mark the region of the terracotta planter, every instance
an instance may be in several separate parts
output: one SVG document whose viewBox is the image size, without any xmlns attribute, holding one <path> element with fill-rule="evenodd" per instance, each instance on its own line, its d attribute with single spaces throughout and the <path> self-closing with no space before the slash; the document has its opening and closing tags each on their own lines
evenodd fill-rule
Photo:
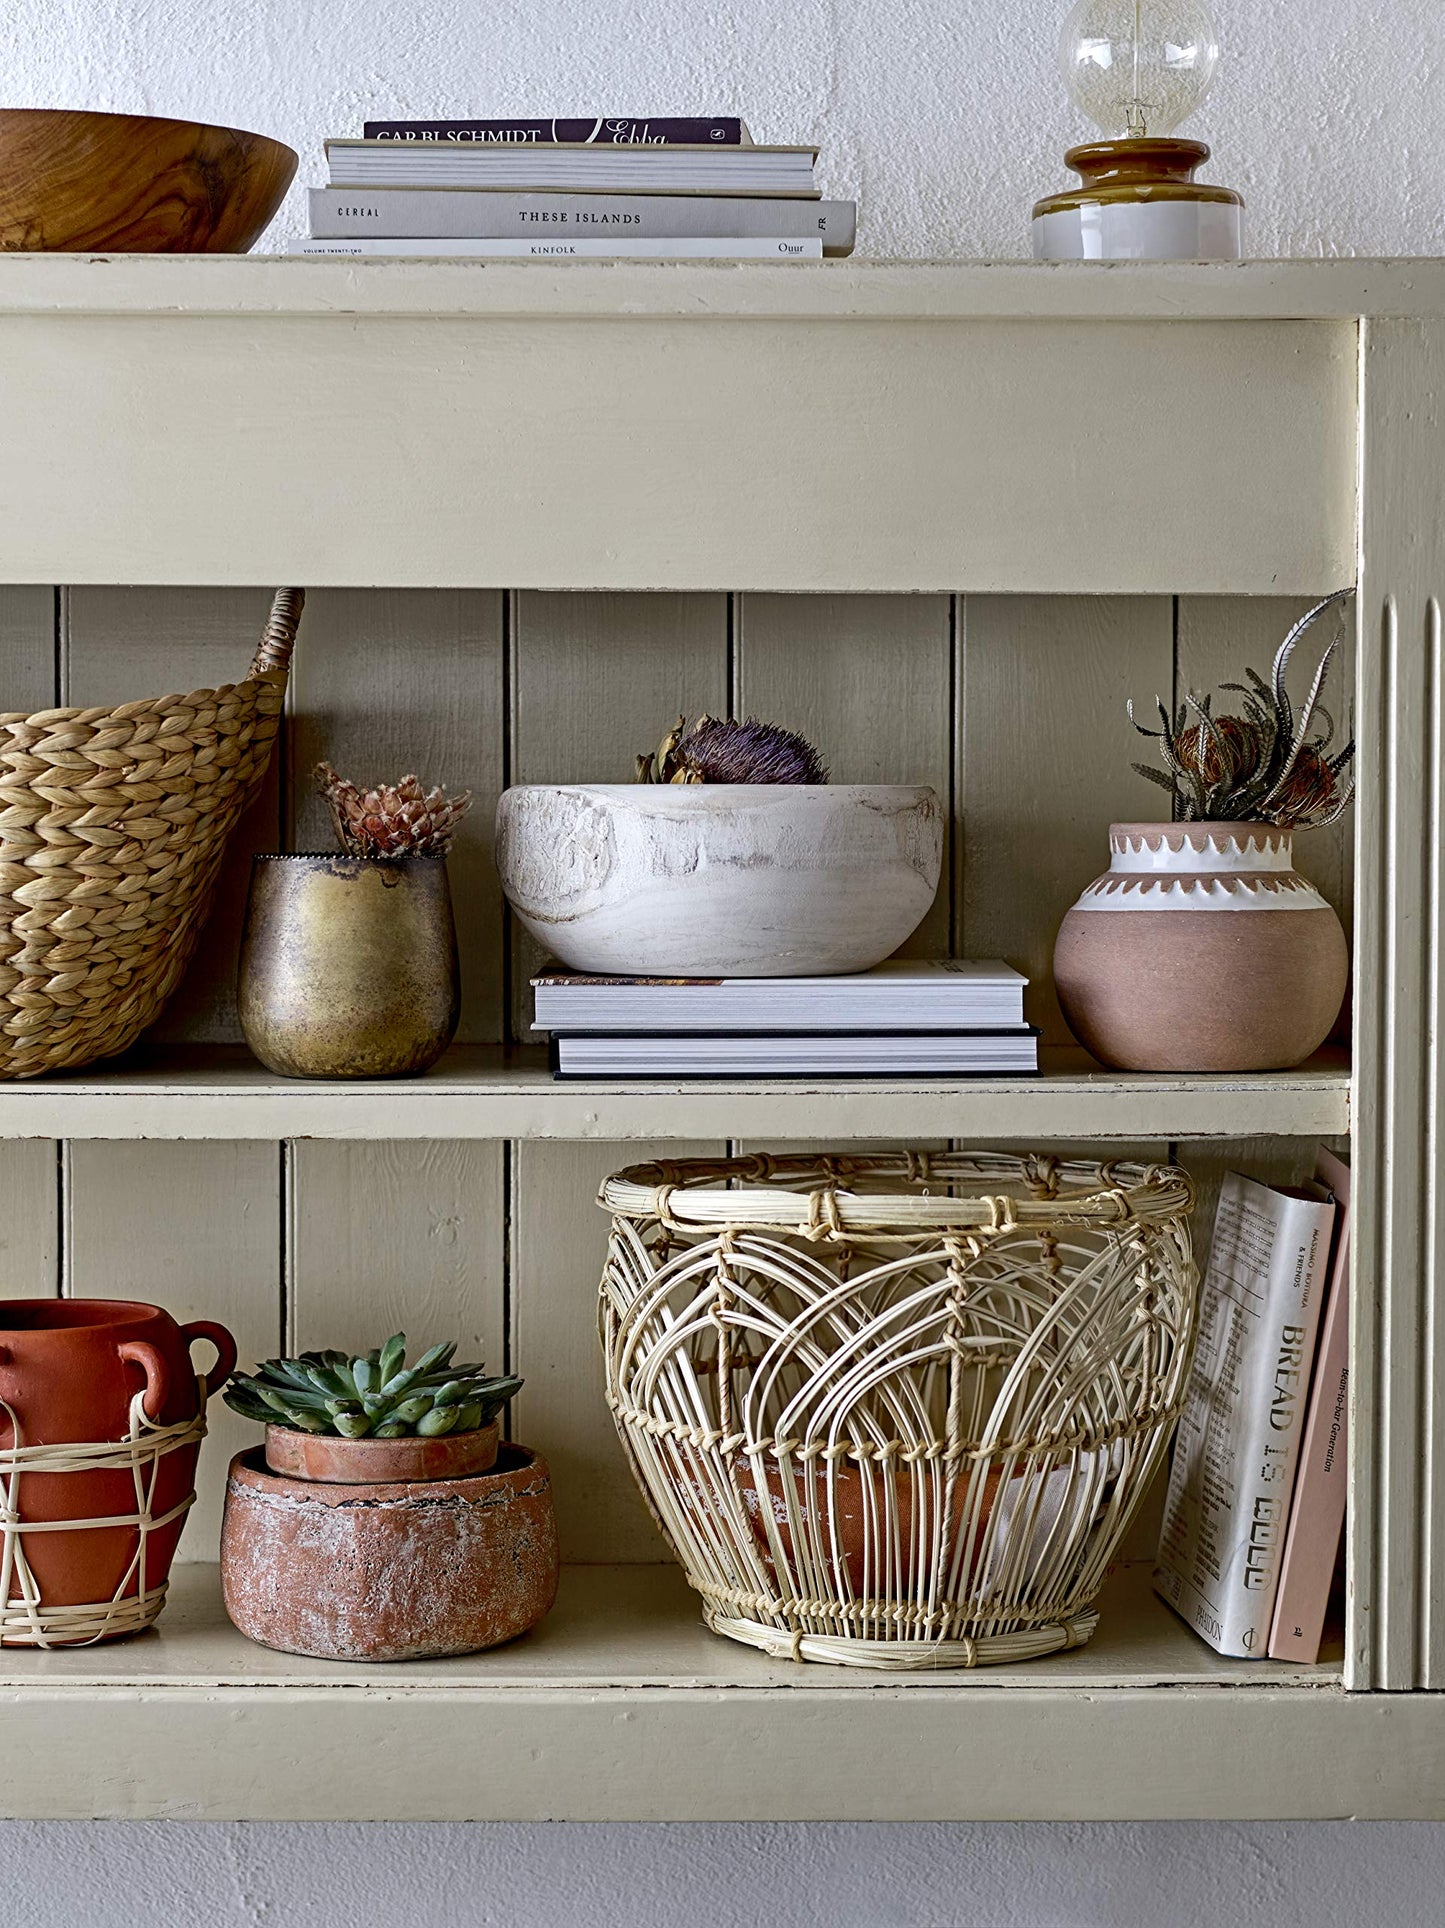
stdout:
<svg viewBox="0 0 1445 1928">
<path fill-rule="evenodd" d="M 380 860 L 337 853 L 258 856 L 254 861 L 238 974 L 238 1015 L 249 1046 L 262 1063 L 280 1075 L 311 1078 L 389 1077 L 420 1074 L 438 1059 L 455 1033 L 460 1010 L 458 957 L 445 857 L 424 856 Z"/>
<path fill-rule="evenodd" d="M 1077 1038 L 1104 1064 L 1125 1069 L 1198 1072 L 1281 1069 L 1297 1065 L 1326 1039 L 1339 1013 L 1348 975 L 1348 949 L 1338 916 L 1324 898 L 1293 869 L 1291 835 L 1266 824 L 1227 823 L 1116 823 L 1110 830 L 1111 869 L 1088 888 L 1063 920 L 1054 952 L 1055 979 L 1062 1009 Z"/>
<path fill-rule="evenodd" d="M 522 1635 L 544 1617 L 556 1597 L 559 1551 L 546 1461 L 522 1446 L 503 1445 L 495 1471 L 470 1478 L 359 1487 L 278 1477 L 265 1469 L 263 1448 L 240 1454 L 230 1464 L 220 1564 L 226 1610 L 239 1630 L 262 1645 L 317 1658 L 377 1662 L 460 1654 L 492 1647 Z"/>
<path fill-rule="evenodd" d="M 300 1480 L 354 1485 L 412 1483 L 465 1478 L 490 1470 L 497 1458 L 500 1426 L 495 1421 L 482 1429 L 430 1438 L 416 1436 L 393 1439 L 363 1437 L 355 1439 L 307 1433 L 279 1425 L 267 1426 L 264 1453 L 267 1468 L 274 1474 Z"/>
<path fill-rule="evenodd" d="M 797 1573 L 800 1556 L 820 1557 L 829 1568 L 841 1561 L 853 1593 L 859 1597 L 897 1587 L 912 1588 L 916 1576 L 912 1559 L 885 1575 L 881 1555 L 891 1536 L 882 1524 L 888 1517 L 888 1476 L 850 1462 L 838 1464 L 831 1481 L 826 1470 L 815 1465 L 806 1477 L 789 1478 L 772 1462 L 763 1472 L 769 1508 L 782 1552 Z M 740 1493 L 756 1545 L 770 1572 L 776 1571 L 763 1505 L 751 1460 L 739 1455 L 735 1461 Z M 913 1548 L 914 1508 L 911 1478 L 901 1474 L 892 1481 L 892 1504 L 898 1520 L 897 1538 L 901 1546 Z M 973 1513 L 966 1479 L 956 1490 L 952 1519 L 944 1532 L 953 1557 L 962 1549 Z M 985 1476 L 972 1531 L 976 1550 L 986 1532 L 999 1482 L 999 1472 L 991 1469 Z M 798 1546 L 787 1515 L 790 1496 L 795 1513 L 805 1508 L 813 1523 Z M 918 1551 L 927 1566 L 934 1562 L 928 1534 Z M 975 1560 L 967 1554 L 962 1567 L 966 1585 Z"/>
<path fill-rule="evenodd" d="M 181 1327 L 160 1307 L 119 1300 L 13 1300 L 0 1304 L 0 1448 L 22 1447 L 122 1441 L 129 1434 L 132 1399 L 143 1389 L 146 1419 L 165 1427 L 195 1419 L 198 1389 L 188 1348 L 197 1339 L 210 1340 L 219 1357 L 207 1376 L 209 1392 L 221 1386 L 235 1364 L 235 1343 L 224 1327 L 203 1320 Z M 128 1526 L 23 1532 L 19 1537 L 45 1611 L 137 1596 L 140 1576 L 133 1568 L 140 1529 Z M 21 1525 L 133 1515 L 138 1510 L 134 1476 L 128 1469 L 47 1472 L 26 1467 L 15 1481 Z M 168 1452 L 159 1462 L 150 1509 L 153 1518 L 167 1513 L 193 1490 L 198 1443 Z M 145 1583 L 148 1593 L 164 1586 L 184 1522 L 183 1515 L 147 1533 Z M 35 1644 L 20 1631 L 8 1644 Z M 18 1595 L 13 1574 L 10 1597 Z"/>
</svg>

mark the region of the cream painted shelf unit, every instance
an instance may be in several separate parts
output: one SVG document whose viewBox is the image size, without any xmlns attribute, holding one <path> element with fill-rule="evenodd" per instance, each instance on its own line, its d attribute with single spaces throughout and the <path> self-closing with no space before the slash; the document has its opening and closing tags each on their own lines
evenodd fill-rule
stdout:
<svg viewBox="0 0 1445 1928">
<path fill-rule="evenodd" d="M 455 1046 L 425 1079 L 396 1082 L 294 1081 L 270 1075 L 241 1046 L 145 1053 L 134 1067 L 124 1063 L 23 1084 L 0 1084 L 0 1138 L 219 1140 L 527 1140 L 604 1141 L 739 1138 L 793 1140 L 1079 1138 L 1126 1141 L 1345 1136 L 1349 1129 L 1349 1070 L 1342 1054 L 1330 1051 L 1292 1072 L 1264 1076 L 1107 1073 L 1078 1051 L 1044 1050 L 1041 1077 L 761 1081 L 556 1081 L 541 1049 Z"/>
<path fill-rule="evenodd" d="M 0 1091 L 0 1256 L 6 1291 L 133 1294 L 232 1324 L 243 1354 L 434 1327 L 527 1374 L 514 1422 L 552 1461 L 569 1572 L 558 1612 L 534 1638 L 492 1656 L 406 1669 L 332 1669 L 265 1654 L 228 1630 L 209 1567 L 179 1568 L 174 1602 L 154 1634 L 95 1652 L 0 1659 L 3 1813 L 451 1818 L 1445 1815 L 1445 1240 L 1438 1215 L 1444 532 L 1432 507 L 1445 457 L 1445 263 L 1425 261 L 1133 266 L 361 262 L 50 256 L 0 259 L 0 707 L 38 709 L 222 682 L 240 673 L 272 584 L 311 589 L 275 780 L 237 836 L 210 939 L 148 1048 L 132 1062 Z M 1356 1191 L 1348 1617 L 1342 1649 L 1314 1670 L 1218 1662 L 1154 1601 L 1137 1565 L 1117 1577 L 1091 1645 L 1026 1669 L 903 1681 L 773 1664 L 704 1635 L 631 1484 L 602 1405 L 591 1307 L 605 1226 L 592 1201 L 603 1173 L 658 1149 L 811 1140 L 1101 1141 L 1188 1163 L 1207 1201 L 1227 1165 L 1297 1176 L 1319 1137 L 1350 1134 Z M 1033 976 L 1047 1052 L 1041 1079 L 766 1086 L 553 1084 L 522 1038 L 532 951 L 503 918 L 490 862 L 490 806 L 506 781 L 616 776 L 660 717 L 727 707 L 774 712 L 823 739 L 838 778 L 931 781 L 951 803 L 947 878 L 916 946 L 1015 957 Z M 1104 824 L 1142 808 L 1119 708 L 1260 661 L 1305 599 L 1354 583 L 1361 791 L 1353 829 L 1316 837 L 1301 862 L 1354 923 L 1354 1054 L 1259 1078 L 1120 1077 L 1069 1054 L 1047 970 L 1056 919 L 1102 861 Z M 294 1084 L 269 1077 L 238 1050 L 230 977 L 250 853 L 322 835 L 306 772 L 321 753 L 365 775 L 413 765 L 480 794 L 452 867 L 468 988 L 459 1043 L 432 1078 L 399 1086 Z M 224 1461 L 250 1431 L 218 1411 L 187 1551 L 213 1556 Z M 1148 1506 L 1129 1556 L 1148 1555 Z"/>
</svg>

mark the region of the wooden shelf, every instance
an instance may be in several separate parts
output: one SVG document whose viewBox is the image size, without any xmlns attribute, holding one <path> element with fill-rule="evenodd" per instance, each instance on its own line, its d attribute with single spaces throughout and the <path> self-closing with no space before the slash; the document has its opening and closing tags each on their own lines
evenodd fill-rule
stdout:
<svg viewBox="0 0 1445 1928">
<path fill-rule="evenodd" d="M 1325 1054 L 1288 1073 L 1196 1076 L 1106 1072 L 1080 1052 L 1046 1052 L 1042 1075 L 1034 1078 L 809 1080 L 787 1082 L 555 1081 L 540 1050 L 458 1046 L 422 1079 L 381 1081 L 301 1081 L 276 1078 L 239 1047 L 158 1053 L 74 1075 L 0 1085 L 0 1138 L 226 1140 L 306 1138 L 365 1140 L 444 1139 L 664 1140 L 674 1138 L 859 1139 L 1005 1139 L 1190 1140 L 1261 1135 L 1336 1136 L 1349 1131 L 1349 1068 L 1342 1054 Z"/>
<path fill-rule="evenodd" d="M 0 478 L 0 579 L 13 583 L 170 584 L 863 592 L 1315 594 L 1353 580 L 1358 554 L 1355 487 L 1359 320 L 1383 300 L 1422 314 L 1442 298 L 1440 269 L 1349 262 L 1120 269 L 950 264 L 145 259 L 8 255 L 0 273 L 0 401 L 8 458 Z M 586 451 L 646 451 L 610 465 L 605 493 L 559 398 L 587 394 Z M 272 450 L 287 448 L 286 488 L 273 487 Z M 1109 517 L 1080 516 L 1079 502 L 1105 499 Z M 346 475 L 346 514 L 337 515 L 337 475 Z"/>
<path fill-rule="evenodd" d="M 681 1574 L 671 1566 L 569 1568 L 556 1611 L 531 1637 L 487 1655 L 375 1667 L 297 1659 L 251 1645 L 225 1621 L 214 1567 L 180 1567 L 160 1626 L 130 1642 L 63 1653 L 0 1655 L 0 1701 L 8 1744 L 0 1754 L 0 1812 L 8 1816 L 302 1819 L 900 1819 L 1445 1815 L 1445 1699 L 1403 1696 L 1351 1697 L 1339 1687 L 1338 1651 L 1316 1668 L 1220 1660 L 1153 1596 L 1144 1567 L 1122 1569 L 1105 1592 L 1100 1630 L 1085 1649 L 1026 1666 L 902 1677 L 774 1661 L 705 1632 Z M 1329 1761 L 1329 1773 L 1300 1774 L 1307 1758 Z"/>
</svg>

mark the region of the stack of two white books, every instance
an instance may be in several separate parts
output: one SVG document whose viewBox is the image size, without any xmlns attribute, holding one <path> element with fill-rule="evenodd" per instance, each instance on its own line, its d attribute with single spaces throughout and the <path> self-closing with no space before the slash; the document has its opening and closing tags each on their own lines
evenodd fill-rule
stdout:
<svg viewBox="0 0 1445 1928">
<path fill-rule="evenodd" d="M 367 122 L 363 139 L 326 142 L 331 181 L 310 193 L 311 239 L 292 250 L 304 254 L 587 257 L 704 257 L 804 260 L 852 252 L 857 217 L 854 203 L 822 199 L 814 179 L 815 147 L 754 145 L 742 120 L 728 117 L 666 118 L 599 117 L 593 120 Z"/>
<path fill-rule="evenodd" d="M 1023 996 L 1028 979 L 1002 961 L 894 960 L 866 972 L 846 976 L 700 979 L 611 978 L 552 970 L 534 979 L 535 1029 L 550 1034 L 553 1068 L 559 1077 L 677 1077 L 681 1078 L 938 1077 L 1037 1072 L 1037 1033 L 1024 1022 Z"/>
</svg>

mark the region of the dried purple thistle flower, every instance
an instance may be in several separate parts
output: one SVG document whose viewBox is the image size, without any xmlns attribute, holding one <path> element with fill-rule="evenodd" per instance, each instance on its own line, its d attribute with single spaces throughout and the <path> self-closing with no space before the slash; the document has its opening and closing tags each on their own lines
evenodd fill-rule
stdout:
<svg viewBox="0 0 1445 1928">
<path fill-rule="evenodd" d="M 816 747 L 798 733 L 751 717 L 742 722 L 703 715 L 690 727 L 682 716 L 652 754 L 639 755 L 636 761 L 637 780 L 644 783 L 781 784 L 824 784 L 830 779 Z"/>
</svg>

